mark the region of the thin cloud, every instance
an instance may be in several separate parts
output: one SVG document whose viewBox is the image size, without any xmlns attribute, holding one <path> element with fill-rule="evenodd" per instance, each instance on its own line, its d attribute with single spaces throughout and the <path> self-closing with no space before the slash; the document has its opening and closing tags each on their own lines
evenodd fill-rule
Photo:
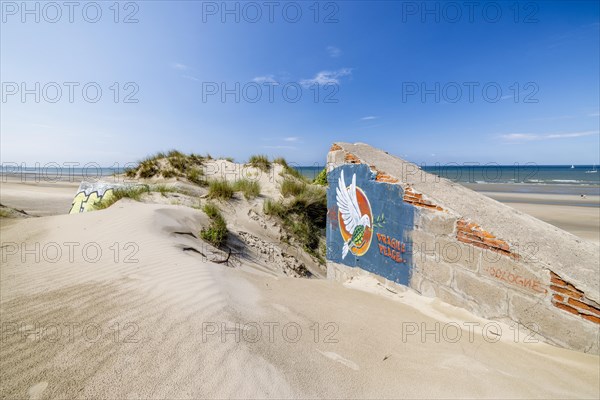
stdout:
<svg viewBox="0 0 600 400">
<path fill-rule="evenodd" d="M 265 76 L 260 76 L 253 78 L 253 82 L 259 83 L 260 84 L 267 83 L 274 84 L 278 84 L 273 75 L 269 75 Z"/>
<path fill-rule="evenodd" d="M 584 131 L 582 132 L 571 132 L 567 133 L 547 134 L 518 133 L 512 133 L 500 135 L 501 138 L 507 141 L 512 142 L 518 142 L 537 141 L 557 139 L 574 138 L 596 135 L 599 133 L 595 131 Z"/>
<path fill-rule="evenodd" d="M 326 49 L 330 57 L 335 58 L 339 58 L 337 57 L 341 56 L 342 52 L 340 49 L 334 46 L 328 46 Z"/>
<path fill-rule="evenodd" d="M 172 63 L 171 66 L 173 69 L 180 70 L 187 70 L 190 68 L 187 65 L 179 63 Z"/>
<path fill-rule="evenodd" d="M 374 116 L 366 116 L 361 118 L 362 121 L 373 120 L 378 118 L 380 117 Z"/>
<path fill-rule="evenodd" d="M 545 137 L 549 139 L 560 138 L 568 138 L 577 137 L 590 136 L 598 133 L 593 131 L 592 131 L 589 131 L 585 132 L 576 132 L 572 133 L 556 134 L 550 134 Z"/>
<path fill-rule="evenodd" d="M 315 78 L 301 80 L 300 83 L 302 86 L 307 87 L 311 86 L 315 84 L 319 85 L 336 84 L 336 85 L 340 83 L 340 78 L 346 76 L 350 76 L 352 72 L 350 68 L 343 68 L 336 71 L 322 71 L 316 74 Z"/>
<path fill-rule="evenodd" d="M 590 117 L 596 117 L 600 116 L 600 112 L 594 112 L 596 113 L 591 113 L 587 115 Z"/>
<path fill-rule="evenodd" d="M 301 138 L 297 137 L 287 137 L 283 139 L 284 141 L 291 142 L 296 142 Z"/>
<path fill-rule="evenodd" d="M 188 79 L 194 81 L 199 81 L 201 80 L 193 76 L 187 75 L 182 75 L 183 78 Z"/>
</svg>

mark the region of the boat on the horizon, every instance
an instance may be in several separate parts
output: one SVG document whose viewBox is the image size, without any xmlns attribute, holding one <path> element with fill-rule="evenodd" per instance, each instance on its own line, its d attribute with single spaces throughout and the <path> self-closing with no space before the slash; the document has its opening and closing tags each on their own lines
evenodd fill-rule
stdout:
<svg viewBox="0 0 600 400">
<path fill-rule="evenodd" d="M 597 170 L 595 165 L 594 164 L 592 170 L 588 170 L 584 172 L 586 173 L 596 173 L 599 171 Z"/>
<path fill-rule="evenodd" d="M 575 168 L 574 165 L 570 165 L 572 166 L 569 168 L 574 169 Z"/>
</svg>

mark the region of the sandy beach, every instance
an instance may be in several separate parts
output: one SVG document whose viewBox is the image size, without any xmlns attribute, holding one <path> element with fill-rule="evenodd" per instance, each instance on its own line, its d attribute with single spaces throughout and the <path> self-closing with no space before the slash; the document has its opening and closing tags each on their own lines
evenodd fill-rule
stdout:
<svg viewBox="0 0 600 400">
<path fill-rule="evenodd" d="M 582 238 L 600 244 L 600 196 L 591 195 L 581 198 L 576 189 L 570 189 L 574 194 L 552 194 L 565 188 L 548 185 L 539 186 L 538 191 L 548 193 L 523 193 L 510 190 L 523 188 L 505 184 L 499 185 L 488 184 L 484 185 L 466 184 L 469 188 L 521 211 Z M 37 181 L 31 177 L 24 179 L 20 177 L 3 177 L 1 184 L 0 203 L 6 206 L 21 209 L 34 216 L 62 215 L 67 212 L 80 181 L 84 177 L 71 176 L 59 182 Z M 10 223 L 9 219 L 2 223 Z"/>
<path fill-rule="evenodd" d="M 557 194 L 519 193 L 480 191 L 484 195 L 508 205 L 518 210 L 531 215 L 539 219 L 573 234 L 584 239 L 600 244 L 600 197 L 590 195 L 583 198 L 577 195 Z"/>
<path fill-rule="evenodd" d="M 278 250 L 282 245 L 272 233 L 277 228 L 270 221 L 251 213 L 263 200 L 235 200 L 226 216 L 230 230 L 241 241 L 250 234 L 259 250 L 243 254 L 230 266 L 214 262 L 226 255 L 193 237 L 209 221 L 202 211 L 162 199 L 164 204 L 141 203 L 125 199 L 105 210 L 65 216 L 77 184 L 72 183 L 42 184 L 3 181 L 1 203 L 39 217 L 0 220 L 3 245 L 0 308 L 2 327 L 0 397 L 6 398 L 408 398 L 597 398 L 600 394 L 598 356 L 560 349 L 496 321 L 493 335 L 481 329 L 491 322 L 434 299 L 422 297 L 411 291 L 392 293 L 372 278 L 358 278 L 342 284 L 322 279 L 300 279 L 286 276 L 286 266 L 273 266 L 283 258 L 261 258 L 267 245 Z M 599 223 L 589 217 L 598 208 L 560 205 L 543 205 L 527 203 L 535 197 L 513 196 L 503 198 L 561 225 L 563 215 L 577 221 L 571 232 L 593 239 Z"/>
</svg>

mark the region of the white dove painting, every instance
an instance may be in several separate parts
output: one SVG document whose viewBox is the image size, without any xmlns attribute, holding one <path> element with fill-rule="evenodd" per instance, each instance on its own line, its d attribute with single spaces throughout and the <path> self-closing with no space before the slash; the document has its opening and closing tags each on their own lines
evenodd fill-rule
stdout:
<svg viewBox="0 0 600 400">
<path fill-rule="evenodd" d="M 356 173 L 352 177 L 352 183 L 347 187 L 344 176 L 344 171 L 342 170 L 336 190 L 336 200 L 339 212 L 343 225 L 340 224 L 340 229 L 344 242 L 342 250 L 342 260 L 351 251 L 357 255 L 361 255 L 365 253 L 369 246 L 364 246 L 366 239 L 370 244 L 371 234 L 369 228 L 371 228 L 371 215 L 369 202 L 365 195 L 356 185 Z M 360 203 L 367 205 L 360 208 Z M 360 249 L 363 250 L 359 252 L 354 250 Z"/>
</svg>

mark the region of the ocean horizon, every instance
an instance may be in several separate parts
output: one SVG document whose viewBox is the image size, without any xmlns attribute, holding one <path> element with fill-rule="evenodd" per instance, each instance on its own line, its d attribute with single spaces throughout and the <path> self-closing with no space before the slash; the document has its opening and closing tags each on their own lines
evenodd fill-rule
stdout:
<svg viewBox="0 0 600 400">
<path fill-rule="evenodd" d="M 420 168 L 424 171 L 458 183 L 481 184 L 514 184 L 600 186 L 600 173 L 591 171 L 598 171 L 598 165 L 545 165 L 457 165 L 453 163 L 445 165 L 421 165 Z M 83 168 L 37 166 L 33 167 L 16 167 L 12 165 L 0 168 L 0 175 L 12 176 L 25 175 L 36 175 L 46 180 L 58 180 L 62 177 L 72 176 L 77 177 L 104 177 L 124 173 L 125 168 L 102 167 L 95 165 Z M 308 179 L 314 179 L 323 169 L 325 165 L 300 166 L 290 165 Z"/>
</svg>

